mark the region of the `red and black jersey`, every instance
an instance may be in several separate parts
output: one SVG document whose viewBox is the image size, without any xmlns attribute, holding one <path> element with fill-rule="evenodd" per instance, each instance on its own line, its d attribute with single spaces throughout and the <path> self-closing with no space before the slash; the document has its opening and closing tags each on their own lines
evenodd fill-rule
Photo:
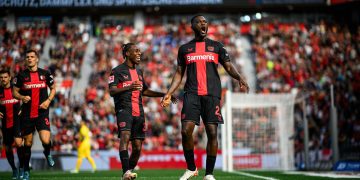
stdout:
<svg viewBox="0 0 360 180">
<path fill-rule="evenodd" d="M 48 87 L 51 87 L 54 83 L 53 77 L 50 72 L 40 68 L 38 70 L 34 72 L 30 71 L 31 70 L 26 69 L 18 73 L 18 74 L 14 79 L 14 86 L 20 88 L 20 94 L 24 96 L 30 96 L 31 100 L 27 103 L 23 103 L 22 108 L 22 114 L 24 117 L 37 118 L 41 114 L 45 113 L 49 113 L 48 109 L 40 109 L 39 107 L 41 103 L 48 99 Z"/>
<path fill-rule="evenodd" d="M 0 111 L 3 115 L 3 127 L 10 128 L 14 127 L 15 121 L 18 121 L 18 115 L 20 108 L 20 101 L 14 98 L 12 92 L 12 86 L 8 88 L 6 88 L 0 87 Z"/>
<path fill-rule="evenodd" d="M 141 91 L 145 91 L 148 87 L 144 81 L 143 74 L 141 70 L 136 68 L 134 69 L 129 68 L 125 63 L 123 63 L 113 69 L 109 77 L 109 87 L 114 86 L 121 88 L 129 86 L 135 81 L 141 81 L 143 85 L 143 90 Z M 119 109 L 126 110 L 130 112 L 131 112 L 133 116 L 139 116 L 144 114 L 143 110 L 142 99 L 142 92 L 138 91 L 125 91 L 114 96 L 115 107 L 116 111 L 121 110 Z"/>
<path fill-rule="evenodd" d="M 193 40 L 183 45 L 179 48 L 177 61 L 180 66 L 186 67 L 187 74 L 187 78 L 184 90 L 187 92 L 199 95 L 208 95 L 212 96 L 221 97 L 221 83 L 219 75 L 217 69 L 219 63 L 223 64 L 228 61 L 230 61 L 229 55 L 224 47 L 220 42 L 216 41 L 206 38 L 205 41 L 199 42 Z"/>
</svg>

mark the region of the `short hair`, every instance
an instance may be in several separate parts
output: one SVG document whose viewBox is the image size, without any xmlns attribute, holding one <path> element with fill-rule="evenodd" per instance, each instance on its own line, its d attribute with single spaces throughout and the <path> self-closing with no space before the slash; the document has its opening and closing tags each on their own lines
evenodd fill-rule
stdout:
<svg viewBox="0 0 360 180">
<path fill-rule="evenodd" d="M 205 17 L 205 16 L 201 14 L 198 14 L 194 16 L 191 18 L 191 23 L 192 25 L 194 21 L 197 17 L 201 16 Z"/>
<path fill-rule="evenodd" d="M 4 74 L 7 73 L 10 77 L 10 72 L 9 68 L 3 68 L 0 70 L 0 74 Z"/>
<path fill-rule="evenodd" d="M 124 59 L 126 59 L 126 53 L 131 47 L 132 46 L 136 44 L 132 43 L 126 43 L 128 44 L 124 44 L 122 47 L 122 51 Z"/>
<path fill-rule="evenodd" d="M 29 49 L 31 50 L 27 50 L 26 53 L 26 54 L 31 53 L 35 53 L 36 57 L 39 58 L 39 56 L 38 51 L 37 51 L 33 49 Z"/>
</svg>

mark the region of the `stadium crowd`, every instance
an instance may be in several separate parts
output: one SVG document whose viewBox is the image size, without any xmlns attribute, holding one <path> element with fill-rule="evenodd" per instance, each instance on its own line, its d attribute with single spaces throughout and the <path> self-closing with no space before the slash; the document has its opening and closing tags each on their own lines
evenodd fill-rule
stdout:
<svg viewBox="0 0 360 180">
<path fill-rule="evenodd" d="M 359 108 L 360 88 L 359 84 L 360 74 L 359 42 L 360 38 L 360 27 L 355 33 L 351 33 L 347 27 L 334 23 L 327 23 L 322 21 L 318 23 L 307 24 L 295 23 L 290 24 L 274 23 L 267 23 L 253 24 L 253 28 L 251 33 L 253 38 L 253 48 L 256 55 L 256 69 L 258 84 L 258 93 L 278 93 L 295 91 L 298 92 L 299 100 L 295 109 L 295 119 L 296 127 L 295 147 L 297 159 L 303 156 L 304 147 L 303 140 L 304 136 L 302 115 L 304 111 L 309 122 L 310 142 L 310 156 L 311 162 L 323 161 L 329 160 L 331 153 L 330 128 L 329 130 L 331 100 L 330 93 L 330 86 L 334 84 L 334 104 L 337 106 L 340 155 L 345 155 L 341 158 L 359 158 L 351 152 L 359 152 L 360 144 L 360 130 L 359 121 L 360 115 Z M 306 101 L 306 109 L 303 109 L 302 100 Z"/>
<path fill-rule="evenodd" d="M 339 143 L 341 152 L 348 150 L 355 146 L 359 148 L 360 140 L 359 105 L 360 60 L 359 56 L 360 28 L 354 33 L 339 24 L 328 24 L 324 22 L 307 24 L 301 23 L 255 23 L 250 23 L 249 36 L 252 41 L 256 71 L 257 84 L 256 93 L 265 93 L 298 92 L 300 99 L 305 96 L 306 109 L 302 109 L 301 103 L 297 103 L 295 109 L 295 149 L 298 157 L 303 153 L 303 133 L 302 114 L 304 110 L 309 121 L 311 149 L 316 160 L 329 158 L 330 150 L 329 122 L 330 118 L 330 85 L 334 84 L 335 94 L 335 104 L 338 108 Z M 114 114 L 113 101 L 109 94 L 107 81 L 110 69 L 123 62 L 121 50 L 121 45 L 130 41 L 137 42 L 142 52 L 142 61 L 140 66 L 144 71 L 145 81 L 152 90 L 165 92 L 171 81 L 171 76 L 174 70 L 178 49 L 180 45 L 192 39 L 191 29 L 184 22 L 179 24 L 160 25 L 146 26 L 142 33 L 129 26 L 119 26 L 101 27 L 95 50 L 95 57 L 89 84 L 84 95 L 84 100 L 73 103 L 62 93 L 58 93 L 53 103 L 52 128 L 54 150 L 69 151 L 76 149 L 76 134 L 81 120 L 85 118 L 92 133 L 93 143 L 93 150 L 118 149 L 117 127 Z M 160 108 L 160 98 L 144 98 L 144 107 L 148 128 L 144 149 L 149 150 L 168 150 L 181 149 L 180 121 L 181 102 L 166 109 Z M 74 78 L 79 77 L 79 72 L 88 37 L 75 26 L 62 25 L 59 29 L 56 46 L 51 52 L 52 63 L 48 68 L 56 75 L 54 79 Z M 0 57 L 1 64 L 11 66 L 12 62 L 20 62 L 25 49 L 34 48 L 41 51 L 45 41 L 49 34 L 49 28 L 40 26 L 33 28 L 22 28 L 10 33 L 4 28 L 0 28 Z M 236 42 L 239 36 L 239 25 L 230 24 L 212 24 L 209 28 L 209 36 L 224 43 L 233 60 L 238 61 L 240 54 Z M 195 141 L 197 148 L 204 149 L 206 141 L 203 124 L 196 130 Z M 219 69 L 222 80 L 227 81 L 228 77 L 224 70 Z M 15 72 L 20 71 L 21 63 L 16 63 Z M 238 84 L 233 84 L 234 91 L 238 91 Z M 183 93 L 181 89 L 178 95 L 181 99 Z M 222 83 L 226 89 L 227 83 Z"/>
</svg>

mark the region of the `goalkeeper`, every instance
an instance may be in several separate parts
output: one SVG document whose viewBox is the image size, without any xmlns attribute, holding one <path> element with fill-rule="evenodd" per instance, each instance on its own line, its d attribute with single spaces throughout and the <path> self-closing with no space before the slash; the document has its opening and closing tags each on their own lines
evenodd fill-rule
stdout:
<svg viewBox="0 0 360 180">
<path fill-rule="evenodd" d="M 86 123 L 83 119 L 80 123 L 80 129 L 79 133 L 80 139 L 80 144 L 78 148 L 78 157 L 75 169 L 70 172 L 74 173 L 78 173 L 83 160 L 83 158 L 87 158 L 92 167 L 92 172 L 95 172 L 96 170 L 96 165 L 93 158 L 91 156 L 91 152 L 90 135 L 90 131 L 88 127 L 87 128 Z"/>
</svg>

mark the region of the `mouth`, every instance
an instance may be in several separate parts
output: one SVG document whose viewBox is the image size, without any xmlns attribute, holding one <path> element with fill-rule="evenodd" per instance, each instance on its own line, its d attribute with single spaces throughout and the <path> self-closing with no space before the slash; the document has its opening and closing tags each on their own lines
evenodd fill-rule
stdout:
<svg viewBox="0 0 360 180">
<path fill-rule="evenodd" d="M 203 26 L 201 28 L 201 33 L 206 33 L 206 28 L 207 27 Z"/>
</svg>

